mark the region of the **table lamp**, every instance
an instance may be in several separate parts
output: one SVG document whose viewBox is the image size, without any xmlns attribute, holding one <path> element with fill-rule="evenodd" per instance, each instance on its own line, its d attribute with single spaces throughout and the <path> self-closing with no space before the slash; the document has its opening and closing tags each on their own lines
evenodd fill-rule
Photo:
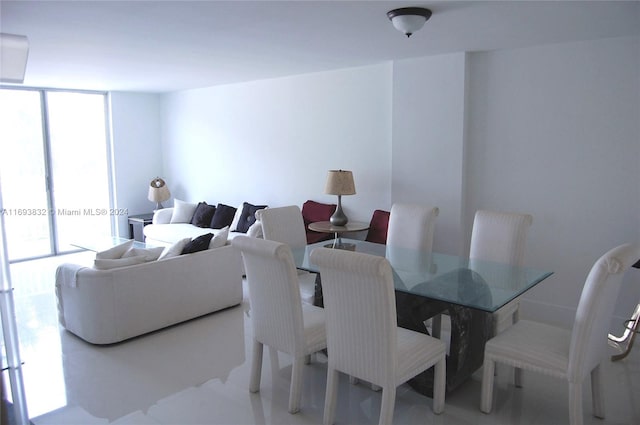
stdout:
<svg viewBox="0 0 640 425">
<path fill-rule="evenodd" d="M 325 189 L 325 194 L 338 195 L 338 200 L 337 207 L 334 213 L 330 218 L 330 223 L 335 226 L 345 226 L 349 220 L 342 210 L 341 201 L 341 195 L 352 195 L 356 194 L 352 171 L 342 170 L 330 170 L 328 173 Z"/>
<path fill-rule="evenodd" d="M 170 192 L 164 180 L 158 177 L 151 180 L 150 185 L 148 192 L 148 199 L 153 202 L 156 202 L 156 209 L 163 209 L 162 202 L 170 199 Z"/>
</svg>

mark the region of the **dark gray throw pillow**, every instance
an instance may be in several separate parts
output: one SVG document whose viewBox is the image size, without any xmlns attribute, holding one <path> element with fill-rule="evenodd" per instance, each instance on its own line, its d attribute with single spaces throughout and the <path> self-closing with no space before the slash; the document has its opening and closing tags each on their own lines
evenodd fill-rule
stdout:
<svg viewBox="0 0 640 425">
<path fill-rule="evenodd" d="M 214 229 L 220 229 L 231 225 L 232 222 L 237 209 L 234 207 L 219 203 L 216 207 L 216 209 L 211 221 L 210 227 Z"/>
<path fill-rule="evenodd" d="M 191 221 L 191 224 L 203 228 L 210 227 L 210 224 L 216 209 L 216 206 L 209 205 L 205 202 L 200 202 L 197 206 Z"/>
<path fill-rule="evenodd" d="M 237 229 L 232 230 L 237 232 L 246 233 L 251 225 L 255 223 L 256 219 L 255 216 L 255 212 L 261 209 L 267 208 L 267 205 L 253 205 L 244 201 L 243 205 L 243 209 L 237 225 Z"/>
<path fill-rule="evenodd" d="M 213 233 L 209 233 L 204 235 L 199 236 L 193 239 L 185 245 L 181 253 L 181 255 L 193 253 L 201 251 L 208 249 L 210 242 L 213 237 Z"/>
</svg>

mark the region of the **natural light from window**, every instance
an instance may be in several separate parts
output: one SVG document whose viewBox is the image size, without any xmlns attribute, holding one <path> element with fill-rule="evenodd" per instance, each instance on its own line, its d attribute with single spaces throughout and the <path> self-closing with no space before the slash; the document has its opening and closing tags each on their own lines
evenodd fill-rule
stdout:
<svg viewBox="0 0 640 425">
<path fill-rule="evenodd" d="M 2 213 L 5 219 L 9 259 L 16 260 L 50 255 L 77 249 L 74 244 L 111 235 L 111 224 L 105 102 L 105 95 L 101 93 L 1 89 L 0 97 L 0 179 L 4 205 Z"/>
</svg>

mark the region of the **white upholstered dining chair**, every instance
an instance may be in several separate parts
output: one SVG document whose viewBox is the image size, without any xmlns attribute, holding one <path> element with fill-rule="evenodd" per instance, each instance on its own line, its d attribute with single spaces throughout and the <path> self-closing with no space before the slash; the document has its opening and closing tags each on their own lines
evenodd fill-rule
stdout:
<svg viewBox="0 0 640 425">
<path fill-rule="evenodd" d="M 300 407 L 303 369 L 311 354 L 326 348 L 325 313 L 323 309 L 301 302 L 296 269 L 290 247 L 283 243 L 238 235 L 231 241 L 232 245 L 242 253 L 249 290 L 251 320 L 253 328 L 253 351 L 250 381 L 250 392 L 259 392 L 261 377 L 263 346 L 266 345 L 273 349 L 293 355 L 293 361 L 288 410 L 291 413 L 296 413 Z"/>
<path fill-rule="evenodd" d="M 528 231 L 532 224 L 533 218 L 530 214 L 513 213 L 478 210 L 475 215 L 471 237 L 469 257 L 471 265 L 476 260 L 497 262 L 519 267 L 524 266 L 524 252 Z M 520 299 L 516 298 L 494 313 L 492 320 L 492 336 L 496 335 L 519 320 L 519 305 Z"/>
<path fill-rule="evenodd" d="M 472 231 L 469 256 L 471 269 L 475 260 L 497 262 L 519 267 L 524 266 L 524 253 L 528 231 L 532 224 L 533 217 L 528 214 L 480 210 L 475 213 Z M 491 333 L 492 337 L 503 331 L 519 320 L 519 307 L 521 297 L 517 297 L 492 314 Z M 522 371 L 515 367 L 514 374 L 516 387 L 522 386 Z"/>
<path fill-rule="evenodd" d="M 296 204 L 289 206 L 261 209 L 256 212 L 256 218 L 261 222 L 263 235 L 264 239 L 287 244 L 292 248 L 301 248 L 307 245 L 306 231 L 301 210 Z M 305 303 L 314 304 L 316 274 L 298 270 L 298 279 L 300 287 L 301 298 Z"/>
<path fill-rule="evenodd" d="M 324 417 L 324 424 L 332 424 L 335 418 L 339 372 L 367 381 L 382 388 L 382 398 L 379 424 L 392 424 L 396 392 L 396 387 L 431 367 L 435 367 L 433 410 L 437 415 L 444 410 L 446 367 L 445 363 L 446 347 L 442 341 L 421 333 L 397 327 L 397 321 L 394 286 L 391 266 L 385 258 L 366 254 L 335 249 L 317 248 L 311 253 L 310 260 L 319 267 L 322 278 L 324 301 L 327 318 L 328 367 Z"/>
<path fill-rule="evenodd" d="M 490 413 L 492 405 L 495 363 L 501 363 L 567 380 L 569 388 L 569 424 L 574 425 L 583 424 L 582 387 L 584 379 L 590 373 L 594 416 L 604 418 L 604 405 L 600 364 L 601 360 L 606 358 L 608 330 L 624 273 L 640 256 L 640 247 L 629 244 L 625 244 L 612 249 L 596 261 L 586 279 L 577 309 L 572 331 L 540 323 L 522 320 L 488 341 L 485 347 L 480 409 L 485 413 Z"/>
<path fill-rule="evenodd" d="M 435 221 L 439 213 L 439 208 L 423 205 L 400 203 L 393 204 L 390 212 L 387 239 L 387 245 L 393 247 L 399 247 L 422 251 L 432 252 L 435 225 Z"/>
</svg>

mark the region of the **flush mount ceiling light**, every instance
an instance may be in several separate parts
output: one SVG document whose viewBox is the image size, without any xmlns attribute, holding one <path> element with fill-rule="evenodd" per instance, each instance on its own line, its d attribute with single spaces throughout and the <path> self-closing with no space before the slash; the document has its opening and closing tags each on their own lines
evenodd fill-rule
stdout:
<svg viewBox="0 0 640 425">
<path fill-rule="evenodd" d="M 417 7 L 406 7 L 392 10 L 386 13 L 389 19 L 390 19 L 395 28 L 403 33 L 408 37 L 409 37 L 415 32 L 419 30 L 430 17 L 432 13 L 429 9 Z"/>
</svg>

